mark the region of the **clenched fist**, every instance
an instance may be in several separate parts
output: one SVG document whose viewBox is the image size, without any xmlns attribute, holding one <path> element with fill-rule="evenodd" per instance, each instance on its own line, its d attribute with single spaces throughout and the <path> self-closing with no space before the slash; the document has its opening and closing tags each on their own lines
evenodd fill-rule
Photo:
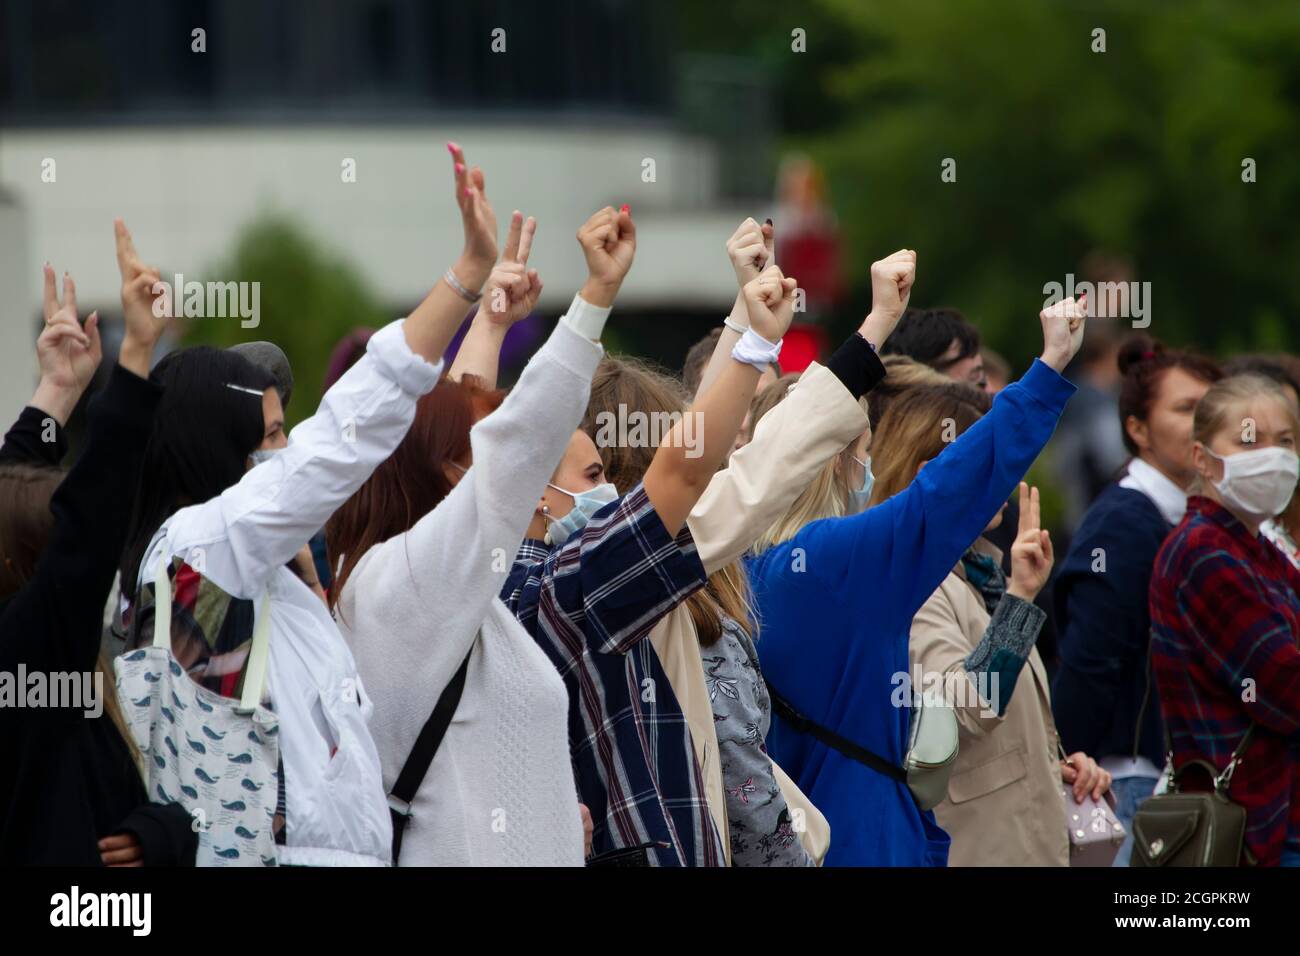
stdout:
<svg viewBox="0 0 1300 956">
<path fill-rule="evenodd" d="M 745 284 L 742 291 L 749 314 L 751 329 L 769 342 L 776 343 L 782 338 L 792 321 L 797 281 L 791 277 L 785 277 L 777 266 L 771 265 L 758 276 Z"/>
<path fill-rule="evenodd" d="M 747 218 L 739 226 L 727 242 L 726 249 L 739 283 L 741 287 L 759 276 L 768 265 L 772 263 L 774 252 L 774 232 L 771 224 L 760 225 L 752 218 Z"/>
<path fill-rule="evenodd" d="M 611 306 L 623 281 L 631 267 L 636 248 L 636 233 L 629 209 L 625 204 L 619 212 L 607 206 L 597 212 L 578 230 L 577 238 L 583 250 L 588 269 L 588 278 L 580 294 L 590 304 L 602 307 Z"/>
<path fill-rule="evenodd" d="M 1043 310 L 1040 315 L 1044 339 L 1044 349 L 1041 360 L 1058 372 L 1062 371 L 1079 351 L 1083 340 L 1087 313 L 1087 297 L 1085 292 L 1076 299 L 1065 299 Z"/>
</svg>

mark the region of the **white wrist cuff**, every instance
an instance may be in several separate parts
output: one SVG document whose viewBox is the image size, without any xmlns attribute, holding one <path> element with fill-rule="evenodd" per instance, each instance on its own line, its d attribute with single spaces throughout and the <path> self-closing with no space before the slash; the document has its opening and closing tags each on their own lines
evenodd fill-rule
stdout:
<svg viewBox="0 0 1300 956">
<path fill-rule="evenodd" d="M 597 307 L 587 302 L 578 294 L 574 298 L 568 311 L 562 316 L 560 321 L 566 324 L 577 333 L 595 342 L 599 342 L 606 321 L 612 310 L 612 307 Z"/>
<path fill-rule="evenodd" d="M 741 338 L 732 349 L 732 358 L 739 362 L 752 365 L 761 372 L 777 361 L 782 345 L 781 341 L 771 343 L 750 328 L 745 330 Z"/>
</svg>

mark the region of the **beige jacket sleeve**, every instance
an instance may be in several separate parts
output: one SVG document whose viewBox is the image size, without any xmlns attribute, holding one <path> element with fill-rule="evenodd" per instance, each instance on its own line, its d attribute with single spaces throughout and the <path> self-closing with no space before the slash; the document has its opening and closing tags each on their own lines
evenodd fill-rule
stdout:
<svg viewBox="0 0 1300 956">
<path fill-rule="evenodd" d="M 950 575 L 930 597 L 913 618 L 909 647 L 913 682 L 920 676 L 922 686 L 912 691 L 928 691 L 941 677 L 944 698 L 953 707 L 962 730 L 976 737 L 992 732 L 1002 721 L 995 709 L 980 697 L 979 690 L 965 664 L 988 624 L 989 616 L 982 606 L 976 607 L 977 598 L 966 583 L 954 573 Z"/>
<path fill-rule="evenodd" d="M 732 454 L 727 468 L 716 474 L 688 517 L 688 525 L 707 573 L 711 574 L 740 557 L 784 513 L 827 462 L 861 434 L 868 425 L 867 413 L 833 372 L 815 362 L 809 366 L 788 396 L 760 421 L 751 442 Z"/>
</svg>

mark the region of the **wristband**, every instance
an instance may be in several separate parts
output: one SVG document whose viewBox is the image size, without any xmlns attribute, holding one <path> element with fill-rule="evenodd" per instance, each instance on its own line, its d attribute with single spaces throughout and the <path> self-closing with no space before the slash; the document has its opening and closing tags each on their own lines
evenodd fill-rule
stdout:
<svg viewBox="0 0 1300 956">
<path fill-rule="evenodd" d="M 724 326 L 743 336 L 746 331 L 748 331 L 748 327 L 742 326 L 735 322 L 728 316 L 723 319 Z"/>
<path fill-rule="evenodd" d="M 599 342 L 604 326 L 612 308 L 595 306 L 585 300 L 578 294 L 574 298 L 568 311 L 562 316 L 561 321 L 579 334 L 595 342 Z"/>
<path fill-rule="evenodd" d="M 482 297 L 482 293 L 471 293 L 458 279 L 450 266 L 443 275 L 444 281 L 461 297 L 471 304 L 477 303 Z"/>
<path fill-rule="evenodd" d="M 731 355 L 735 361 L 751 365 L 761 372 L 776 363 L 783 342 L 770 343 L 751 328 L 745 331 L 740 340 L 733 348 Z"/>
</svg>

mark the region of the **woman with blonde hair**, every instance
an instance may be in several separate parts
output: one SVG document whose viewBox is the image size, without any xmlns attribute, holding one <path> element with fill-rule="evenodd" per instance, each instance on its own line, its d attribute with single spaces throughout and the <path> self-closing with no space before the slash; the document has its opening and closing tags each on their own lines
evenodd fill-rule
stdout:
<svg viewBox="0 0 1300 956">
<path fill-rule="evenodd" d="M 1074 387 L 1059 374 L 1083 342 L 1083 304 L 1068 299 L 1040 313 L 1045 350 L 1024 377 L 1001 392 L 989 413 L 958 438 L 954 423 L 941 422 L 941 438 L 953 443 L 898 494 L 863 512 L 853 496 L 864 479 L 870 432 L 865 432 L 822 470 L 791 508 L 759 541 L 747 565 L 765 634 L 759 649 L 778 713 L 769 738 L 773 755 L 828 818 L 835 837 L 827 863 L 839 865 L 945 865 L 949 841 L 930 812 L 921 810 L 898 774 L 885 774 L 849 755 L 864 749 L 900 769 L 908 746 L 909 709 L 892 705 L 898 675 L 908 671 L 908 638 L 912 617 L 992 518 L 1048 440 Z M 828 739 L 852 742 L 845 752 L 822 741 Z"/>
<path fill-rule="evenodd" d="M 1160 548 L 1150 586 L 1151 656 L 1174 774 L 1181 790 L 1217 789 L 1247 811 L 1242 861 L 1262 865 L 1300 866 L 1300 752 L 1295 745 L 1300 724 L 1300 572 L 1259 533 L 1262 523 L 1282 512 L 1295 492 L 1300 466 L 1295 447 L 1300 428 L 1295 407 L 1279 385 L 1258 375 L 1240 375 L 1219 380 L 1201 397 L 1194 414 L 1192 462 L 1196 473 L 1184 517 Z M 1151 865 L 1159 865 L 1163 843 L 1136 839 L 1133 853 Z"/>
<path fill-rule="evenodd" d="M 957 717 L 960 746 L 945 798 L 934 810 L 937 821 L 952 839 L 948 865 L 1016 865 L 1063 866 L 1069 863 L 1066 817 L 1058 794 L 1063 780 L 1072 785 L 1076 801 L 1089 792 L 1097 799 L 1108 789 L 1108 775 L 1083 753 L 1060 762 L 1059 738 L 1053 723 L 1047 674 L 1034 645 L 1046 615 L 1032 602 L 1051 574 L 1053 555 L 1049 534 L 1040 527 L 1038 490 L 1019 483 L 1019 529 L 1011 550 L 1011 578 L 1003 573 L 1001 552 L 981 534 L 912 619 L 910 631 L 910 673 L 927 689 L 936 683 Z M 875 437 L 879 475 L 872 504 L 879 504 L 902 491 L 952 449 L 950 440 L 979 421 L 992 407 L 988 393 L 952 382 L 939 386 L 917 386 L 887 410 Z M 984 528 L 985 534 L 1002 525 L 1005 501 Z"/>
</svg>

